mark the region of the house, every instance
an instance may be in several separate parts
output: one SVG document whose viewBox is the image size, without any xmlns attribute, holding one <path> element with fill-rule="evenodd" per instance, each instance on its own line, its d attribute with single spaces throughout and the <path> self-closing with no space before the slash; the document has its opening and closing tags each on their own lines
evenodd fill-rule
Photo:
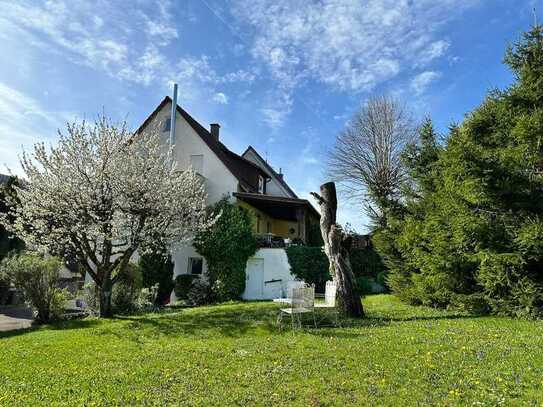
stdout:
<svg viewBox="0 0 543 407">
<path fill-rule="evenodd" d="M 283 295 L 288 281 L 293 280 L 284 247 L 284 240 L 307 242 L 309 230 L 315 230 L 314 225 L 318 224 L 320 215 L 308 200 L 300 199 L 287 184 L 281 171 L 276 172 L 251 145 L 241 156 L 233 152 L 220 141 L 220 125 L 215 123 L 210 125 L 209 131 L 183 109 L 178 105 L 176 109 L 174 155 L 177 165 L 181 168 L 191 167 L 204 178 L 207 195 L 208 204 L 213 204 L 226 196 L 233 202 L 247 209 L 253 220 L 253 229 L 263 247 L 248 261 L 246 270 L 247 278 L 243 299 L 270 299 Z M 169 142 L 172 98 L 166 96 L 135 133 L 143 134 L 150 129 L 160 129 L 165 144 Z M 201 274 L 206 272 L 206 262 L 191 245 L 175 250 L 172 254 L 174 262 L 174 276 L 187 273 Z"/>
</svg>

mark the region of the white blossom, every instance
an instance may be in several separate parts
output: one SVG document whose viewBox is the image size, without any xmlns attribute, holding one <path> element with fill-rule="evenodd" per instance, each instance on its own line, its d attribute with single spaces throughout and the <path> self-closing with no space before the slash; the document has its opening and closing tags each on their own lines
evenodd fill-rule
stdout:
<svg viewBox="0 0 543 407">
<path fill-rule="evenodd" d="M 166 148 L 162 143 L 157 128 L 133 135 L 124 124 L 116 126 L 103 117 L 91 125 L 85 122 L 68 124 L 66 134 L 59 132 L 58 145 L 47 149 L 43 143 L 36 144 L 32 153 L 23 153 L 21 162 L 25 175 L 22 187 L 16 187 L 16 198 L 10 214 L 16 218 L 11 225 L 6 216 L 1 220 L 4 225 L 28 244 L 55 253 L 72 251 L 99 287 L 112 285 L 120 265 L 127 262 L 137 249 L 159 243 L 169 247 L 186 243 L 200 230 L 211 225 L 212 221 L 206 219 L 206 195 L 203 182 L 192 169 L 180 170 L 176 168 L 171 148 Z"/>
</svg>

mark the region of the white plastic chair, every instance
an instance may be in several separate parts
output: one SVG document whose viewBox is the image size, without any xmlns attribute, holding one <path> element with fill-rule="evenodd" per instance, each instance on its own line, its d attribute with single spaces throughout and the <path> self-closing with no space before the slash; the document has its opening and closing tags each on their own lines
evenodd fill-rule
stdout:
<svg viewBox="0 0 543 407">
<path fill-rule="evenodd" d="M 282 330 L 282 321 L 283 315 L 290 315 L 292 328 L 294 329 L 296 325 L 301 329 L 301 315 L 307 313 L 312 313 L 314 325 L 316 328 L 316 321 L 314 309 L 314 301 L 315 293 L 314 288 L 312 285 L 311 287 L 295 288 L 292 289 L 292 294 L 291 301 L 288 308 L 283 308 L 279 310 L 278 321 L 279 329 Z"/>
</svg>

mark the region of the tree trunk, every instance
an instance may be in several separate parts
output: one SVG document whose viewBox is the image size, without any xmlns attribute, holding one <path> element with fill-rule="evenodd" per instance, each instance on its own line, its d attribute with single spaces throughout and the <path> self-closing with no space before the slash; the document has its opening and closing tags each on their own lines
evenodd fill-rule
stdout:
<svg viewBox="0 0 543 407">
<path fill-rule="evenodd" d="M 350 262 L 349 253 L 351 243 L 351 239 L 336 222 L 337 204 L 337 197 L 335 185 L 332 181 L 321 185 L 320 190 L 320 195 L 316 193 L 312 193 L 319 203 L 321 211 L 320 227 L 324 243 L 324 248 L 330 264 L 330 272 L 337 287 L 338 302 L 345 315 L 351 317 L 363 317 L 364 313 L 359 293 L 357 293 L 354 284 L 354 276 Z"/>
<path fill-rule="evenodd" d="M 112 293 L 112 283 L 110 278 L 105 280 L 107 281 L 103 281 L 99 291 L 100 301 L 100 317 L 105 318 L 109 318 L 113 316 L 112 309 L 111 299 Z"/>
</svg>

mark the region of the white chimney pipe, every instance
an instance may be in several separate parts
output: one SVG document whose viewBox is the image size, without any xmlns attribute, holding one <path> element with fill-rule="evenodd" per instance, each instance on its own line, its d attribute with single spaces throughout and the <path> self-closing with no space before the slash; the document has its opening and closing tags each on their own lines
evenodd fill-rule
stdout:
<svg viewBox="0 0 543 407">
<path fill-rule="evenodd" d="M 177 97 L 177 91 L 178 85 L 174 82 L 173 88 L 172 109 L 171 108 L 170 130 L 170 138 L 169 143 L 171 148 L 175 143 L 175 137 L 176 119 Z"/>
</svg>

